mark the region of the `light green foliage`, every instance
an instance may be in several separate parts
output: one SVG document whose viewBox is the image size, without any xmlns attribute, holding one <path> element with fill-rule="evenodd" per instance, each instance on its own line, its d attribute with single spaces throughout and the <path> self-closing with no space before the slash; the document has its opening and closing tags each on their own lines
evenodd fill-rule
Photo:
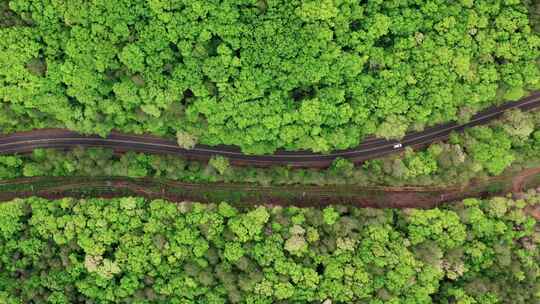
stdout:
<svg viewBox="0 0 540 304">
<path fill-rule="evenodd" d="M 483 201 L 474 199 L 431 210 L 379 210 L 337 206 L 333 209 L 265 208 L 235 209 L 226 203 L 205 205 L 193 203 L 172 204 L 162 200 L 146 201 L 140 198 L 100 199 L 66 199 L 51 201 L 39 198 L 22 199 L 0 204 L 0 302 L 5 303 L 27 303 L 38 302 L 65 303 L 91 302 L 100 303 L 228 303 L 321 303 L 328 298 L 334 303 L 450 303 L 455 300 L 465 303 L 510 303 L 524 304 L 538 302 L 540 284 L 537 222 L 523 211 L 524 206 L 540 202 L 540 196 L 532 190 L 520 202 L 501 197 Z M 335 214 L 342 211 L 342 217 L 323 224 L 323 214 Z"/>
<path fill-rule="evenodd" d="M 423 175 L 429 175 L 433 174 L 437 171 L 438 167 L 437 162 L 432 153 L 437 151 L 420 152 L 416 153 L 412 153 L 409 149 L 406 158 L 405 156 L 404 162 L 407 169 L 406 178 L 414 178 Z"/>
<path fill-rule="evenodd" d="M 499 98 L 516 99 L 540 83 L 538 60 L 540 37 L 533 30 L 526 3 L 522 1 L 443 1 L 261 0 L 150 0 L 87 1 L 25 0 L 4 0 L 0 4 L 0 125 L 3 132 L 44 127 L 65 127 L 85 133 L 107 134 L 113 129 L 136 133 L 177 136 L 180 147 L 190 148 L 196 143 L 238 145 L 247 153 L 268 153 L 280 148 L 325 151 L 355 147 L 365 135 L 374 133 L 387 138 L 399 138 L 410 129 L 457 119 L 461 109 L 469 109 L 469 114 L 493 103 Z"/>
<path fill-rule="evenodd" d="M 325 207 L 327 208 L 323 209 L 323 215 L 324 223 L 328 225 L 333 225 L 339 218 L 339 213 L 332 207 Z"/>
<path fill-rule="evenodd" d="M 412 244 L 417 244 L 425 241 L 429 239 L 436 241 L 441 248 L 448 249 L 459 247 L 463 244 L 466 238 L 466 234 L 465 227 L 460 223 L 459 218 L 455 213 L 447 211 L 443 211 L 436 209 L 423 211 L 413 210 L 407 220 L 409 224 L 409 234 Z"/>
<path fill-rule="evenodd" d="M 214 156 L 209 160 L 209 165 L 216 170 L 217 170 L 218 173 L 222 175 L 228 170 L 230 166 L 229 161 L 228 159 L 222 156 Z"/>
<path fill-rule="evenodd" d="M 301 255 L 307 251 L 308 247 L 308 245 L 305 239 L 302 235 L 292 235 L 285 243 L 285 244 L 284 248 L 289 252 L 292 254 L 301 256 Z"/>
<path fill-rule="evenodd" d="M 232 206 L 225 202 L 223 202 L 218 205 L 219 214 L 224 217 L 229 218 L 233 217 L 237 215 L 237 210 Z"/>
<path fill-rule="evenodd" d="M 109 280 L 113 278 L 117 274 L 121 273 L 121 270 L 117 264 L 117 263 L 105 258 L 104 260 L 101 256 L 90 256 L 86 255 L 84 262 L 85 269 L 90 273 L 96 273 L 104 279 Z"/>
<path fill-rule="evenodd" d="M 178 131 L 176 135 L 178 145 L 183 148 L 186 149 L 191 149 L 196 146 L 197 140 L 193 135 L 192 135 L 182 131 Z"/>
<path fill-rule="evenodd" d="M 125 65 L 132 71 L 137 72 L 141 72 L 144 70 L 145 62 L 144 54 L 138 46 L 133 44 L 129 44 L 123 48 L 119 56 L 120 61 Z"/>
<path fill-rule="evenodd" d="M 345 159 L 341 158 L 337 158 L 333 163 L 330 170 L 334 175 L 339 176 L 343 176 L 347 178 L 349 178 L 353 175 L 355 167 L 353 163 Z"/>
<path fill-rule="evenodd" d="M 296 14 L 303 20 L 307 22 L 319 20 L 328 20 L 336 17 L 339 11 L 335 4 L 336 0 L 324 0 L 320 1 L 307 1 L 303 2 L 301 6 L 296 9 Z"/>
<path fill-rule="evenodd" d="M 472 157 L 480 164 L 486 168 L 488 172 L 494 175 L 498 175 L 513 162 L 515 158 L 511 151 L 512 143 L 509 137 L 505 133 L 494 131 L 485 127 L 480 127 L 473 130 L 472 135 L 475 141 L 471 144 L 470 149 Z"/>
<path fill-rule="evenodd" d="M 244 251 L 241 244 L 236 242 L 234 243 L 228 243 L 225 245 L 224 252 L 224 256 L 227 260 L 231 262 L 235 262 L 239 260 L 244 254 Z"/>
<path fill-rule="evenodd" d="M 0 178 L 3 179 L 7 179 L 17 177 L 17 171 L 19 171 L 20 172 L 23 161 L 21 158 L 14 156 L 0 156 Z"/>
<path fill-rule="evenodd" d="M 518 100 L 526 95 L 526 91 L 521 87 L 514 87 L 510 89 L 509 89 L 504 96 L 505 99 L 509 100 L 514 101 Z"/>
<path fill-rule="evenodd" d="M 523 140 L 528 138 L 535 129 L 535 122 L 532 115 L 528 115 L 518 110 L 512 110 L 505 113 L 503 118 L 501 121 L 502 129 L 508 134 L 519 139 Z"/>
<path fill-rule="evenodd" d="M 260 207 L 243 215 L 236 217 L 229 222 L 229 227 L 239 240 L 241 242 L 245 242 L 251 240 L 257 240 L 261 238 L 261 234 L 264 224 L 268 221 L 269 215 L 267 209 Z"/>
<path fill-rule="evenodd" d="M 21 231 L 23 227 L 20 222 L 20 218 L 23 214 L 22 206 L 19 201 L 15 201 L 8 203 L 0 205 L 0 233 L 3 239 L 6 240 L 13 238 L 16 238 L 16 234 Z"/>
<path fill-rule="evenodd" d="M 379 127 L 375 133 L 378 137 L 389 139 L 398 139 L 403 137 L 407 131 L 407 127 L 405 119 L 401 117 L 395 115 L 391 115 L 385 119 L 385 121 L 381 123 Z"/>
</svg>

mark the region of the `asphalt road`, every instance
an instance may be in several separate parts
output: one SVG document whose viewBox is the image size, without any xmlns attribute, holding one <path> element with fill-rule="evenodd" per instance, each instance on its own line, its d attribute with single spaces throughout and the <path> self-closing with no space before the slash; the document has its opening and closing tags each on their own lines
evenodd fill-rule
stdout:
<svg viewBox="0 0 540 304">
<path fill-rule="evenodd" d="M 428 128 L 421 132 L 408 133 L 401 141 L 369 138 L 356 148 L 337 151 L 327 154 L 321 154 L 304 151 L 293 152 L 279 151 L 271 155 L 245 155 L 237 147 L 223 146 L 214 147 L 199 145 L 190 150 L 182 149 L 173 141 L 149 135 L 135 135 L 113 132 L 108 137 L 90 136 L 81 135 L 75 132 L 63 129 L 46 129 L 15 133 L 8 135 L 0 136 L 0 154 L 27 153 L 37 148 L 52 148 L 67 149 L 79 146 L 109 148 L 119 152 L 133 151 L 138 152 L 180 155 L 185 158 L 193 160 L 207 161 L 212 155 L 221 155 L 226 157 L 235 165 L 246 165 L 262 167 L 280 165 L 285 165 L 293 167 L 328 167 L 336 158 L 341 157 L 356 163 L 388 154 L 401 151 L 406 147 L 418 148 L 434 142 L 446 139 L 452 131 L 461 131 L 466 128 L 487 123 L 499 117 L 507 110 L 517 108 L 526 111 L 536 108 L 540 106 L 540 92 L 536 92 L 531 95 L 518 101 L 506 103 L 500 106 L 487 109 L 477 114 L 467 123 L 461 125 L 454 123 L 450 123 Z M 400 148 L 396 148 L 396 144 L 401 144 Z"/>
</svg>

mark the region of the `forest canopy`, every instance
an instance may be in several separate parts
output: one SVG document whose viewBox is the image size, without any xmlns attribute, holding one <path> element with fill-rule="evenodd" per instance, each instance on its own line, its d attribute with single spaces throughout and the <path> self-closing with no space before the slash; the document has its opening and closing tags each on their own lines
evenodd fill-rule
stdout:
<svg viewBox="0 0 540 304">
<path fill-rule="evenodd" d="M 0 24 L 0 128 L 5 132 L 31 128 L 64 127 L 81 132 L 105 135 L 113 129 L 128 132 L 178 136 L 181 145 L 192 146 L 196 143 L 237 145 L 249 153 L 267 153 L 279 148 L 324 151 L 353 147 L 368 133 L 390 138 L 401 137 L 405 131 L 444 121 L 456 120 L 498 101 L 519 98 L 529 89 L 540 88 L 539 68 L 536 62 L 539 56 L 540 38 L 533 30 L 526 1 L 506 0 L 481 1 L 411 0 L 304 0 L 128 0 L 108 1 L 2 0 L 0 8 L 4 20 Z"/>
<path fill-rule="evenodd" d="M 18 199 L 0 205 L 0 303 L 192 303 L 320 303 L 328 299 L 335 303 L 511 303 L 516 304 L 537 303 L 540 299 L 540 269 L 539 230 L 537 222 L 526 210 L 540 203 L 540 196 L 532 191 L 515 200 L 499 197 L 487 200 L 467 199 L 462 202 L 430 210 L 413 209 L 397 210 L 367 209 L 339 206 L 323 208 L 267 207 L 262 206 L 240 209 L 223 202 L 219 204 L 172 203 L 161 200 L 150 201 L 132 197 L 113 199 L 65 199 L 50 201 L 40 198 Z"/>
</svg>

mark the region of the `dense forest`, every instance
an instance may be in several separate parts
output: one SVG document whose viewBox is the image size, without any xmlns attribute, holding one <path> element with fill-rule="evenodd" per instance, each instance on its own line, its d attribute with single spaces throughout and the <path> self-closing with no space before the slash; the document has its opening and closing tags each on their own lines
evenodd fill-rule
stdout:
<svg viewBox="0 0 540 304">
<path fill-rule="evenodd" d="M 481 109 L 518 99 L 540 89 L 540 0 L 112 0 L 0 0 L 0 134 L 43 128 L 66 128 L 85 134 L 106 135 L 113 130 L 175 138 L 179 146 L 189 149 L 197 144 L 238 146 L 247 154 L 270 154 L 278 149 L 323 152 L 354 147 L 369 135 L 398 140 L 407 132 L 450 121 L 465 122 Z M 138 197 L 45 199 L 36 197 L 0 202 L 0 303 L 107 303 L 286 304 L 290 303 L 449 304 L 540 303 L 540 188 L 502 197 L 472 198 L 431 209 L 375 209 L 336 205 L 320 208 L 269 205 L 241 207 L 226 202 L 180 203 Z M 207 163 L 187 160 L 175 155 L 120 153 L 100 148 L 64 150 L 36 149 L 27 154 L 0 155 L 0 181 L 35 176 L 102 176 L 147 177 L 197 183 L 237 183 L 267 185 L 441 186 L 460 185 L 533 167 L 540 168 L 540 111 L 509 110 L 491 123 L 451 134 L 448 139 L 357 164 L 338 157 L 328 169 L 261 168 L 232 166 L 227 158 L 215 155 Z"/>
<path fill-rule="evenodd" d="M 91 148 L 87 149 L 77 148 L 71 151 L 51 150 L 34 150 L 33 154 L 0 156 L 0 179 L 41 176 L 104 176 L 153 177 L 188 182 L 208 182 L 253 183 L 263 185 L 289 185 L 293 184 L 322 185 L 350 184 L 357 186 L 433 186 L 466 185 L 474 178 L 479 179 L 533 167 L 540 167 L 540 112 L 522 112 L 513 110 L 505 113 L 502 118 L 488 125 L 471 128 L 462 133 L 454 133 L 447 142 L 437 142 L 424 149 L 415 150 L 409 149 L 402 153 L 371 160 L 356 166 L 344 159 L 337 159 L 330 168 L 324 170 L 312 169 L 295 169 L 284 167 L 257 168 L 232 166 L 225 157 L 213 157 L 207 164 L 183 159 L 175 155 L 142 154 L 136 153 L 115 154 L 112 150 Z"/>
<path fill-rule="evenodd" d="M 108 134 L 113 128 L 127 132 L 177 136 L 183 146 L 190 147 L 196 143 L 237 145 L 248 153 L 268 153 L 278 148 L 326 151 L 356 146 L 367 133 L 389 138 L 399 138 L 406 131 L 449 120 L 465 119 L 478 110 L 500 101 L 519 98 L 528 90 L 540 88 L 540 73 L 537 63 L 540 47 L 540 36 L 534 31 L 528 1 L 508 0 L 477 1 L 415 0 L 175 0 L 60 1 L 50 0 L 0 0 L 0 128 L 4 132 L 35 128 L 64 127 L 86 133 Z"/>
<path fill-rule="evenodd" d="M 540 195 L 532 191 L 515 200 L 499 197 L 483 201 L 472 199 L 436 209 L 379 210 L 337 206 L 323 209 L 286 207 L 259 207 L 241 210 L 227 204 L 170 203 L 162 200 L 149 201 L 131 197 L 116 199 L 65 199 L 50 201 L 39 198 L 19 199 L 0 205 L 0 303 L 192 303 L 320 303 L 328 298 L 334 303 L 513 303 L 537 303 L 540 299 L 540 230 L 536 221 L 528 212 L 527 206 L 540 204 Z"/>
</svg>

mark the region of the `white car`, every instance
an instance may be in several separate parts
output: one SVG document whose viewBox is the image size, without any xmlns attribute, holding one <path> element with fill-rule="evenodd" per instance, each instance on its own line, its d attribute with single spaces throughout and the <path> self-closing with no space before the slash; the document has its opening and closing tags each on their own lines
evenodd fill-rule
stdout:
<svg viewBox="0 0 540 304">
<path fill-rule="evenodd" d="M 394 145 L 393 148 L 396 149 L 402 148 L 402 144 L 400 143 L 398 143 Z"/>
</svg>

